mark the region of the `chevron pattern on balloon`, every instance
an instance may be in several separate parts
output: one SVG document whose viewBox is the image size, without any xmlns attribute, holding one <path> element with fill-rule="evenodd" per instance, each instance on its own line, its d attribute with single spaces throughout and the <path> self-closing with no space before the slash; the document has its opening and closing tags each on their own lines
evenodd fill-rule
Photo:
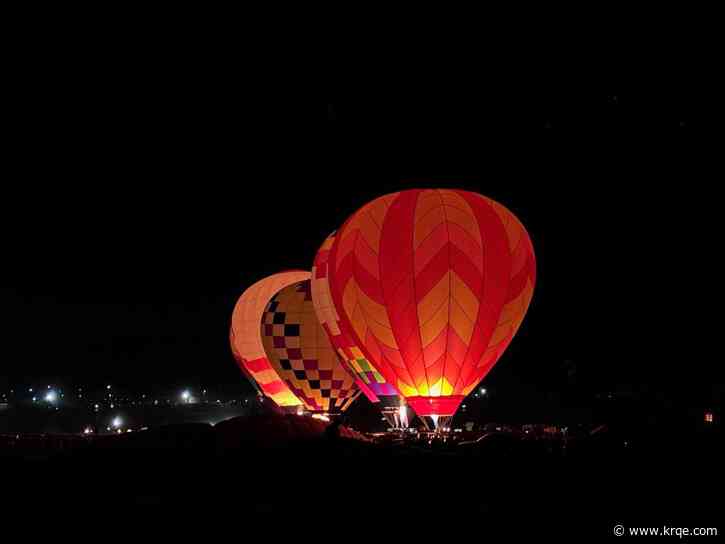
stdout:
<svg viewBox="0 0 725 544">
<path fill-rule="evenodd" d="M 452 397 L 454 406 L 483 378 L 503 352 L 520 325 L 530 302 L 535 282 L 535 263 L 532 244 L 522 225 L 505 207 L 479 194 L 453 190 L 409 190 L 379 198 L 364 206 L 344 224 L 330 250 L 329 279 L 333 304 L 339 309 L 341 326 L 386 379 L 408 398 Z"/>
</svg>

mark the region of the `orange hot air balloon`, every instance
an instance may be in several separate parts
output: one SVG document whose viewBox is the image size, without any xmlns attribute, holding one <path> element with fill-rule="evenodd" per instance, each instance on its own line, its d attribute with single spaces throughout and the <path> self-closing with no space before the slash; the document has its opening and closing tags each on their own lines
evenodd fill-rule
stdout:
<svg viewBox="0 0 725 544">
<path fill-rule="evenodd" d="M 429 416 L 439 426 L 443 425 L 442 417 L 452 416 L 461 402 L 487 374 L 504 351 L 521 324 L 532 297 L 535 283 L 535 256 L 530 238 L 517 218 L 502 205 L 479 194 L 460 190 L 408 190 L 377 198 L 353 214 L 338 232 L 332 247 L 327 270 L 333 303 L 339 315 L 342 329 L 389 382 L 394 385 L 419 416 Z"/>
<path fill-rule="evenodd" d="M 262 316 L 261 331 L 262 341 L 270 363 L 294 394 L 301 400 L 309 411 L 317 413 L 338 414 L 346 410 L 359 394 L 352 375 L 343 367 L 324 330 L 318 321 L 312 302 L 310 281 L 306 280 L 286 287 L 273 296 L 268 303 Z"/>
<path fill-rule="evenodd" d="M 295 407 L 303 405 L 280 377 L 270 362 L 263 346 L 260 331 L 260 326 L 265 308 L 272 297 L 279 291 L 288 286 L 310 278 L 310 273 L 305 271 L 286 271 L 265 278 L 252 285 L 240 297 L 233 311 L 230 332 L 230 341 L 235 358 L 242 371 L 264 395 L 270 398 L 280 407 Z"/>
<path fill-rule="evenodd" d="M 390 384 L 341 329 L 338 314 L 332 302 L 327 271 L 330 251 L 335 239 L 334 232 L 325 241 L 319 249 L 315 257 L 312 270 L 311 289 L 313 304 L 317 316 L 340 360 L 355 379 L 355 383 L 370 402 L 378 406 L 390 426 L 395 428 L 407 426 L 407 419 L 401 416 L 405 415 L 404 400 L 402 406 L 397 390 Z"/>
<path fill-rule="evenodd" d="M 258 395 L 263 396 L 264 393 L 257 382 L 254 379 L 251 374 L 247 369 L 244 364 L 244 360 L 241 356 L 236 348 L 235 343 L 235 335 L 234 331 L 232 327 L 230 327 L 229 335 L 229 339 L 232 352 L 234 358 L 241 371 L 243 374 L 254 388 Z"/>
</svg>

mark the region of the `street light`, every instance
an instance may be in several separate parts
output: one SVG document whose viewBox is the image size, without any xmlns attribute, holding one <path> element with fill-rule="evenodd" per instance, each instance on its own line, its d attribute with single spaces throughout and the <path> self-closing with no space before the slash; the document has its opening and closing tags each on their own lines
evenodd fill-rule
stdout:
<svg viewBox="0 0 725 544">
<path fill-rule="evenodd" d="M 45 395 L 44 400 L 49 403 L 55 403 L 57 400 L 57 395 L 55 391 L 51 390 Z"/>
<path fill-rule="evenodd" d="M 116 416 L 112 421 L 112 426 L 117 429 L 121 427 L 123 423 L 123 421 L 121 417 L 120 416 Z"/>
</svg>

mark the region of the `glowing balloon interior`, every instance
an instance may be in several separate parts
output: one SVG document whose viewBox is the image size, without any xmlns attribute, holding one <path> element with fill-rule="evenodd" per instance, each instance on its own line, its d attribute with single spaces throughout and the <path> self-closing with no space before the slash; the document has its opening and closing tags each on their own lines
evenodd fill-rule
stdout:
<svg viewBox="0 0 725 544">
<path fill-rule="evenodd" d="M 396 388 L 419 416 L 429 416 L 438 421 L 453 415 L 461 402 L 488 373 L 504 351 L 519 328 L 532 298 L 536 276 L 533 247 L 526 230 L 511 212 L 497 202 L 478 194 L 457 190 L 408 190 L 380 197 L 356 211 L 336 234 L 326 266 L 332 305 L 337 312 L 341 330 L 388 383 Z"/>
</svg>

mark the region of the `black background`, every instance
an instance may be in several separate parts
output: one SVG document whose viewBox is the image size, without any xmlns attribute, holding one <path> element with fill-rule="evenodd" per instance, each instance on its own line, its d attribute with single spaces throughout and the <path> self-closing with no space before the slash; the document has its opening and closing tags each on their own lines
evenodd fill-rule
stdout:
<svg viewBox="0 0 725 544">
<path fill-rule="evenodd" d="M 333 538 L 327 524 L 340 520 L 371 535 L 387 521 L 417 538 L 440 526 L 448 538 L 462 528 L 487 536 L 494 530 L 571 535 L 611 535 L 614 524 L 716 526 L 723 371 L 719 353 L 722 112 L 717 45 L 706 43 L 715 34 L 678 11 L 670 24 L 661 23 L 662 6 L 637 19 L 631 6 L 565 10 L 542 6 L 549 18 L 516 4 L 514 17 L 460 13 L 424 26 L 413 9 L 396 21 L 387 12 L 344 15 L 332 9 L 317 20 L 324 34 L 278 6 L 270 19 L 251 12 L 202 14 L 197 7 L 103 13 L 65 7 L 6 18 L 3 76 L 0 295 L 0 390 L 31 383 L 101 385 L 141 390 L 236 384 L 252 393 L 233 362 L 226 339 L 232 307 L 245 286 L 280 269 L 309 267 L 318 246 L 352 211 L 381 194 L 410 187 L 456 187 L 481 192 L 509 207 L 529 229 L 537 256 L 537 287 L 524 326 L 483 384 L 509 403 L 481 419 L 512 420 L 518 403 L 525 422 L 557 421 L 546 411 L 565 387 L 585 407 L 601 391 L 632 391 L 635 402 L 612 403 L 611 431 L 588 437 L 581 455 L 464 456 L 413 449 L 370 448 L 330 440 L 281 445 L 271 457 L 255 433 L 235 432 L 243 447 L 217 450 L 216 429 L 172 428 L 132 434 L 115 449 L 100 447 L 52 458 L 3 460 L 8 482 L 0 503 L 47 525 L 85 530 L 92 521 L 141 533 L 146 515 L 164 528 L 185 530 L 201 519 L 207 534 L 228 522 L 242 538 L 289 526 L 294 532 Z M 400 49 L 383 45 L 381 26 L 400 38 Z M 702 429 L 702 410 L 714 409 L 717 424 Z M 641 414 L 661 409 L 662 416 L 648 429 Z M 282 24 L 283 14 L 293 18 L 291 32 Z M 270 513 L 274 523 L 261 523 L 260 513 Z"/>
<path fill-rule="evenodd" d="M 308 268 L 321 241 L 361 204 L 382 194 L 410 187 L 457 187 L 484 193 L 509 207 L 529 229 L 537 255 L 539 284 L 524 327 L 489 379 L 514 394 L 520 384 L 556 389 L 562 364 L 569 360 L 596 390 L 618 387 L 657 392 L 707 406 L 722 389 L 722 372 L 705 347 L 719 327 L 711 312 L 719 307 L 719 206 L 716 131 L 720 111 L 714 90 L 689 59 L 674 56 L 639 71 L 639 56 L 618 72 L 599 57 L 551 52 L 531 58 L 513 51 L 491 63 L 485 55 L 431 65 L 397 57 L 379 70 L 359 59 L 326 56 L 322 76 L 286 71 L 256 55 L 250 64 L 217 41 L 158 40 L 98 32 L 91 36 L 25 41 L 10 66 L 5 182 L 2 215 L 4 238 L 0 316 L 4 338 L 2 379 L 11 384 L 48 380 L 82 383 L 116 383 L 143 388 L 192 383 L 235 383 L 241 379 L 228 350 L 227 331 L 232 307 L 243 289 L 261 277 L 286 268 Z M 306 98 L 313 86 L 328 97 L 328 119 L 314 97 Z"/>
</svg>

